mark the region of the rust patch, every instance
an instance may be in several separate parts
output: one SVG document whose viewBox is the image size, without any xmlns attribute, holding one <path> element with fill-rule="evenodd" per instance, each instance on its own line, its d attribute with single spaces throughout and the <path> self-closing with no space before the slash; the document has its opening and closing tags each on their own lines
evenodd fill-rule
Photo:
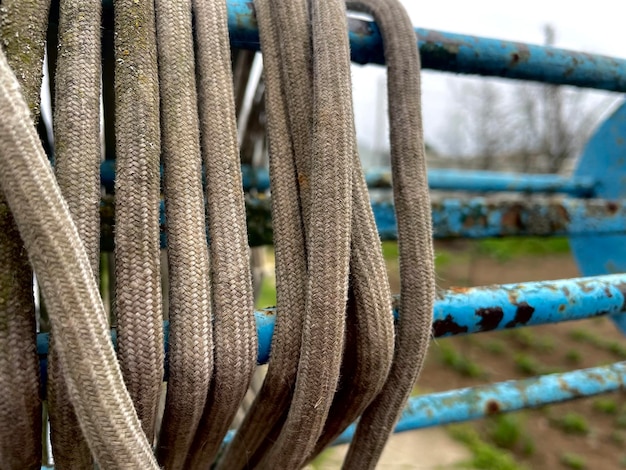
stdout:
<svg viewBox="0 0 626 470">
<path fill-rule="evenodd" d="M 559 312 L 561 312 L 561 313 L 565 311 L 566 307 L 566 305 L 564 304 L 560 304 L 558 308 Z"/>
<path fill-rule="evenodd" d="M 451 292 L 461 294 L 469 293 L 472 289 L 473 288 L 468 287 L 456 286 L 452 286 L 447 289 Z"/>
<path fill-rule="evenodd" d="M 484 308 L 476 310 L 476 315 L 482 318 L 478 324 L 479 331 L 490 331 L 496 329 L 499 325 L 503 318 L 503 311 L 501 307 L 494 307 L 490 308 Z"/>
<path fill-rule="evenodd" d="M 610 201 L 606 203 L 606 208 L 609 214 L 613 215 L 617 213 L 618 209 L 618 205 L 614 202 L 612 201 Z"/>
<path fill-rule="evenodd" d="M 531 306 L 526 302 L 522 302 L 517 305 L 517 307 L 514 319 L 506 324 L 506 328 L 511 328 L 515 327 L 519 325 L 526 325 L 531 318 L 535 310 L 535 308 Z"/>
<path fill-rule="evenodd" d="M 612 298 L 613 296 L 613 295 L 609 287 L 608 286 L 604 288 L 604 292 L 608 298 Z"/>
<path fill-rule="evenodd" d="M 433 324 L 433 335 L 436 337 L 440 337 L 449 334 L 455 335 L 469 332 L 468 331 L 468 327 L 460 325 L 454 321 L 451 315 L 447 315 L 443 320 L 436 320 Z"/>
<path fill-rule="evenodd" d="M 570 218 L 569 213 L 566 208 L 563 205 L 559 204 L 555 207 L 555 211 L 560 219 L 565 222 L 568 223 L 570 222 Z"/>
<path fill-rule="evenodd" d="M 489 415 L 493 415 L 498 413 L 501 411 L 501 407 L 498 401 L 492 399 L 488 401 L 487 402 L 485 406 L 485 414 L 489 416 Z"/>
<path fill-rule="evenodd" d="M 594 289 L 592 286 L 591 287 L 587 281 L 583 281 L 578 283 L 582 292 L 585 293 L 589 293 L 594 291 Z"/>
<path fill-rule="evenodd" d="M 517 50 L 511 53 L 510 65 L 515 66 L 519 64 L 528 62 L 531 56 L 530 51 L 527 45 L 522 43 L 516 43 Z"/>
<path fill-rule="evenodd" d="M 502 215 L 502 224 L 504 228 L 511 229 L 515 231 L 523 230 L 523 222 L 521 216 L 521 208 L 517 205 L 515 205 L 512 207 Z"/>
<path fill-rule="evenodd" d="M 560 378 L 558 380 L 559 384 L 559 388 L 564 391 L 569 393 L 574 397 L 580 397 L 584 396 L 584 393 L 583 393 L 577 388 L 567 383 L 564 379 Z"/>
<path fill-rule="evenodd" d="M 463 228 L 469 229 L 475 227 L 483 227 L 487 226 L 487 220 L 486 216 L 482 215 L 477 216 L 469 215 L 464 218 L 463 223 Z"/>
</svg>

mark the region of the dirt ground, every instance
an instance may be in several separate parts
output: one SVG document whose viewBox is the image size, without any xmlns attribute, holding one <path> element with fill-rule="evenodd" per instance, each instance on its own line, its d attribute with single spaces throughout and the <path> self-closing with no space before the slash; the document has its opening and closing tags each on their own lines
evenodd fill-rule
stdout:
<svg viewBox="0 0 626 470">
<path fill-rule="evenodd" d="M 530 376 L 548 372 L 564 371 L 600 365 L 626 359 L 626 342 L 607 317 L 596 319 L 438 340 L 433 343 L 418 386 L 422 391 L 437 391 Z M 626 467 L 626 393 L 616 393 L 509 415 L 473 423 L 481 436 L 488 442 L 498 444 L 514 454 L 515 460 L 531 469 L 581 468 L 596 469 L 617 469 Z M 536 256 L 504 261 L 478 256 L 463 257 L 464 245 L 440 245 L 440 248 L 460 254 L 456 260 L 439 269 L 438 282 L 440 287 L 467 285 L 482 285 L 568 278 L 580 275 L 571 255 Z M 460 366 L 449 359 L 451 350 L 467 360 Z"/>
</svg>

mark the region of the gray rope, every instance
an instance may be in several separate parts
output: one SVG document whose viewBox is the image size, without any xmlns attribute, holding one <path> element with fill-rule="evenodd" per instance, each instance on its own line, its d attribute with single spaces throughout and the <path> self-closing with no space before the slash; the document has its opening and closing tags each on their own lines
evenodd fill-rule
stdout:
<svg viewBox="0 0 626 470">
<path fill-rule="evenodd" d="M 12 113 L 0 118 L 0 179 L 50 310 L 53 337 L 51 375 L 52 418 L 60 466 L 87 469 L 91 464 L 88 448 L 102 468 L 158 468 L 151 451 L 162 376 L 162 341 L 158 227 L 160 131 L 163 137 L 170 288 L 170 378 L 157 455 L 164 468 L 209 468 L 245 394 L 255 367 L 256 341 L 243 193 L 237 143 L 225 1 L 156 2 L 156 28 L 153 4 L 146 0 L 116 2 L 116 141 L 118 157 L 116 251 L 119 367 L 108 337 L 108 326 L 97 288 L 98 120 L 99 15 L 86 18 L 93 9 L 73 0 L 64 0 L 61 11 L 59 64 L 55 129 L 59 135 L 58 189 L 5 56 L 0 53 L 0 106 Z M 300 468 L 362 414 L 345 468 L 373 468 L 419 373 L 429 339 L 434 290 L 430 211 L 423 151 L 419 91 L 419 58 L 412 26 L 397 0 L 356 0 L 348 5 L 372 13 L 381 26 L 389 69 L 391 150 L 400 247 L 402 314 L 395 345 L 388 281 L 357 150 L 352 111 L 349 54 L 345 8 L 341 0 L 257 0 L 256 7 L 265 59 L 273 214 L 276 242 L 278 316 L 268 376 L 255 403 L 221 462 L 219 468 Z M 25 308 L 18 340 L 28 346 L 33 364 L 32 315 Z M 207 219 L 211 244 L 207 251 L 201 177 L 201 154 L 206 168 Z M 191 24 L 192 5 L 196 24 L 197 82 Z M 0 432 L 0 445 L 15 442 Z M 0 348 L 11 343 L 0 331 Z M 0 359 L 0 373 L 9 368 Z M 159 86 L 162 119 L 159 123 Z"/>
<path fill-rule="evenodd" d="M 200 139 L 195 77 L 191 8 L 191 1 L 156 0 L 156 10 L 161 104 L 165 202 L 167 221 L 169 284 L 169 376 L 166 401 L 157 454 L 161 465 L 168 469 L 182 469 L 204 409 L 213 370 L 209 256 L 205 232 L 205 215 L 201 173 Z"/>
<path fill-rule="evenodd" d="M 432 315 L 435 296 L 434 257 L 432 241 L 432 226 L 425 160 L 421 114 L 420 64 L 416 38 L 410 19 L 398 0 L 348 0 L 348 7 L 372 14 L 382 33 L 388 72 L 388 90 L 392 171 L 394 202 L 397 216 L 400 272 L 400 317 L 397 328 L 395 357 L 388 379 L 382 391 L 362 416 L 344 464 L 344 468 L 359 469 L 374 468 L 386 443 L 415 384 L 424 361 L 431 334 Z"/>
<path fill-rule="evenodd" d="M 0 115 L 0 184 L 13 213 L 31 263 L 38 278 L 48 309 L 53 333 L 57 339 L 55 346 L 64 371 L 71 400 L 84 433 L 97 463 L 104 469 L 138 469 L 158 468 L 125 387 L 110 339 L 110 332 L 88 257 L 53 174 L 31 120 L 29 110 L 21 95 L 19 85 L 2 51 L 0 55 L 0 108 L 4 110 Z"/>
<path fill-rule="evenodd" d="M 39 362 L 36 350 L 34 301 L 32 272 L 11 212 L 4 196 L 0 190 L 0 395 L 2 399 L 0 406 L 0 468 L 39 469 L 41 464 L 41 404 L 39 394 Z M 39 98 L 47 23 L 50 0 L 35 0 L 27 1 L 5 0 L 0 7 L 0 35 L 7 62 L 19 78 L 22 93 L 30 111 L 29 122 L 37 121 L 39 116 Z M 3 107 L 0 113 L 8 117 L 10 111 Z"/>
<path fill-rule="evenodd" d="M 226 3 L 222 0 L 205 1 L 193 0 L 193 6 L 197 36 L 198 84 L 202 150 L 206 172 L 206 184 L 207 214 L 210 242 L 213 319 L 214 364 L 213 378 L 202 419 L 188 457 L 186 468 L 207 468 L 213 461 L 245 395 L 256 366 L 257 344 L 256 330 L 253 313 L 253 302 L 245 210 L 237 139 Z"/>
<path fill-rule="evenodd" d="M 61 0 L 60 5 L 59 34 L 59 54 L 57 59 L 54 127 L 55 145 L 55 170 L 58 183 L 88 255 L 95 281 L 99 282 L 100 213 L 100 165 L 101 155 L 100 132 L 100 44 L 101 0 Z M 59 469 L 93 469 L 91 452 L 80 428 L 65 382 L 63 368 L 58 360 L 55 348 L 55 337 L 51 334 L 48 361 L 48 396 L 52 443 L 55 465 Z"/>
<path fill-rule="evenodd" d="M 156 414 L 163 377 L 163 349 L 159 241 L 160 162 L 159 99 L 154 5 L 152 0 L 117 0 L 114 7 L 115 19 L 116 179 L 115 277 L 116 287 L 116 310 L 118 322 L 118 355 L 123 376 L 149 442 L 153 443 Z"/>
</svg>

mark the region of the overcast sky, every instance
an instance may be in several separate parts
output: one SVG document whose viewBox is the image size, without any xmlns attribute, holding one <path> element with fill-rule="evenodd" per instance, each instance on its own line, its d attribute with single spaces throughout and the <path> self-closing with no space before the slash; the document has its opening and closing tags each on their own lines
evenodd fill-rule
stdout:
<svg viewBox="0 0 626 470">
<path fill-rule="evenodd" d="M 564 48 L 626 58 L 626 42 L 624 34 L 623 16 L 619 12 L 619 2 L 606 0 L 596 0 L 592 2 L 555 0 L 527 0 L 523 2 L 515 2 L 500 0 L 453 0 L 433 1 L 403 0 L 415 27 L 537 44 L 543 43 L 543 26 L 548 23 L 556 28 L 556 46 Z M 454 74 L 429 71 L 424 71 L 422 77 L 422 92 L 424 123 L 426 139 L 437 146 L 445 138 L 446 118 L 454 109 L 450 90 L 455 81 L 468 80 L 466 76 L 458 79 Z M 384 106 L 375 92 L 382 84 L 384 68 L 374 66 L 354 66 L 353 73 L 355 96 L 355 110 L 360 141 L 368 146 L 377 146 L 387 137 L 376 128 L 375 110 Z"/>
</svg>

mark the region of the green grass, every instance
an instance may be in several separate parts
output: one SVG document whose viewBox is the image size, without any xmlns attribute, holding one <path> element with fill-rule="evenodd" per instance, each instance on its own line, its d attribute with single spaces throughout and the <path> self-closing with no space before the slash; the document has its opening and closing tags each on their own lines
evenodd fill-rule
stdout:
<svg viewBox="0 0 626 470">
<path fill-rule="evenodd" d="M 447 342 L 441 341 L 437 349 L 441 362 L 446 366 L 452 369 L 463 376 L 473 378 L 485 378 L 487 375 L 483 368 L 477 363 L 473 361 L 466 356 L 460 353 L 451 345 Z"/>
<path fill-rule="evenodd" d="M 555 345 L 553 338 L 547 336 L 537 335 L 536 332 L 528 328 L 519 328 L 508 332 L 508 334 L 514 342 L 515 341 L 519 346 L 542 353 L 549 353 L 554 351 Z"/>
<path fill-rule="evenodd" d="M 565 254 L 570 253 L 570 248 L 567 239 L 563 237 L 551 237 L 547 238 L 537 237 L 512 237 L 510 238 L 496 238 L 480 240 L 477 244 L 477 249 L 478 253 L 494 258 L 501 261 L 505 261 L 516 258 L 532 256 L 543 256 L 551 254 Z"/>
<path fill-rule="evenodd" d="M 504 353 L 507 351 L 507 347 L 505 343 L 500 340 L 495 339 L 485 342 L 479 342 L 480 347 L 489 352 L 493 354 L 497 354 L 499 355 Z"/>
<path fill-rule="evenodd" d="M 560 460 L 561 464 L 565 467 L 570 469 L 577 470 L 583 470 L 587 468 L 586 460 L 581 456 L 574 453 L 567 452 L 560 455 Z"/>
<path fill-rule="evenodd" d="M 611 414 L 609 415 L 615 414 L 618 410 L 618 406 L 616 401 L 610 398 L 598 398 L 594 400 L 593 405 L 594 410 L 606 414 Z"/>
<path fill-rule="evenodd" d="M 619 359 L 626 359 L 626 347 L 621 342 L 612 340 L 607 340 L 597 335 L 581 329 L 570 330 L 569 335 L 572 340 L 583 343 L 586 343 L 612 354 Z"/>
<path fill-rule="evenodd" d="M 552 420 L 552 424 L 567 434 L 578 435 L 586 435 L 590 431 L 588 423 L 585 417 L 575 412 L 569 412 L 558 418 Z"/>
<path fill-rule="evenodd" d="M 270 276 L 265 276 L 262 284 L 261 288 L 256 304 L 257 308 L 264 308 L 274 306 L 276 305 L 276 290 L 274 278 Z"/>
<path fill-rule="evenodd" d="M 541 363 L 531 356 L 523 353 L 519 353 L 514 356 L 514 360 L 515 368 L 520 372 L 526 375 L 533 376 L 542 374 L 546 373 L 546 369 Z"/>
<path fill-rule="evenodd" d="M 569 363 L 573 365 L 579 365 L 582 361 L 583 358 L 581 353 L 577 350 L 570 350 L 566 352 L 564 359 Z"/>
<path fill-rule="evenodd" d="M 509 452 L 484 441 L 473 427 L 468 424 L 448 426 L 448 431 L 453 438 L 466 445 L 472 456 L 471 460 L 462 464 L 461 468 L 469 468 L 481 470 L 525 470 L 526 467 L 516 462 L 513 455 Z"/>
<path fill-rule="evenodd" d="M 502 414 L 486 418 L 485 436 L 487 440 L 502 449 L 518 453 L 527 457 L 533 455 L 536 449 L 535 443 L 525 428 L 525 415 L 523 412 Z"/>
</svg>

